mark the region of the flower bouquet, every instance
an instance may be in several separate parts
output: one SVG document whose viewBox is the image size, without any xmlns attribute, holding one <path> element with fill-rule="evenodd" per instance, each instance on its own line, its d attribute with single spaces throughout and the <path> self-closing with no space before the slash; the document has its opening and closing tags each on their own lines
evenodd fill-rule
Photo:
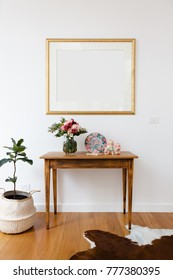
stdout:
<svg viewBox="0 0 173 280">
<path fill-rule="evenodd" d="M 63 151 L 66 153 L 73 153 L 77 151 L 77 143 L 74 139 L 74 136 L 79 136 L 79 135 L 87 132 L 87 130 L 86 129 L 81 127 L 74 119 L 66 120 L 65 118 L 61 118 L 60 122 L 52 124 L 48 131 L 52 133 L 55 133 L 55 137 L 59 137 L 64 136 L 66 137 L 66 141 L 64 143 L 63 147 Z"/>
</svg>

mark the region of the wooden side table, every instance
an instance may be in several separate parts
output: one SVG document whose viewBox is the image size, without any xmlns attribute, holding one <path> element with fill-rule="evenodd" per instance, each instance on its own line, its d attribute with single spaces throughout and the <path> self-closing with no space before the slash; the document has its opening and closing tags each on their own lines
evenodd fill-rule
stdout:
<svg viewBox="0 0 173 280">
<path fill-rule="evenodd" d="M 132 204 L 133 179 L 134 167 L 134 159 L 139 157 L 127 151 L 122 151 L 120 155 L 99 155 L 97 156 L 93 155 L 89 155 L 85 152 L 79 152 L 72 154 L 67 155 L 62 152 L 49 152 L 41 156 L 40 159 L 44 159 L 45 173 L 45 182 L 46 204 L 46 229 L 49 229 L 49 211 L 50 205 L 49 207 L 50 201 L 50 173 L 52 168 L 53 186 L 54 210 L 55 215 L 57 212 L 57 169 L 61 169 L 66 168 L 66 169 L 73 168 L 122 168 L 123 197 L 123 213 L 126 214 L 126 200 L 127 186 L 128 188 L 128 226 L 130 230 L 131 228 Z"/>
</svg>

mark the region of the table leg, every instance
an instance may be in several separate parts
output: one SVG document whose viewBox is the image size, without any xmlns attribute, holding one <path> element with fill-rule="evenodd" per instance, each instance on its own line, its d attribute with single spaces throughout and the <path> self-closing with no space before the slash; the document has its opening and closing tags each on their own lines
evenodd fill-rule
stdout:
<svg viewBox="0 0 173 280">
<path fill-rule="evenodd" d="M 45 182 L 46 198 L 46 229 L 49 229 L 49 212 L 50 196 L 50 171 L 49 160 L 45 160 Z"/>
<path fill-rule="evenodd" d="M 57 169 L 52 169 L 53 181 L 53 192 L 54 206 L 54 214 L 57 214 Z"/>
<path fill-rule="evenodd" d="M 132 158 L 130 161 L 129 159 L 128 172 L 128 218 L 129 226 L 129 230 L 131 230 L 131 224 L 132 208 L 132 200 L 133 184 L 133 175 L 134 161 Z"/>
<path fill-rule="evenodd" d="M 123 188 L 123 212 L 125 215 L 126 211 L 126 197 L 127 183 L 127 169 L 123 168 L 122 170 L 122 174 Z"/>
</svg>

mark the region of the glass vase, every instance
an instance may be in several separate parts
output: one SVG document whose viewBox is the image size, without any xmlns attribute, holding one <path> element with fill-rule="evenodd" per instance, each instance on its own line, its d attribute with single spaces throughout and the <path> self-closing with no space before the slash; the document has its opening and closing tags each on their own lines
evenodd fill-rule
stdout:
<svg viewBox="0 0 173 280">
<path fill-rule="evenodd" d="M 77 150 L 77 142 L 73 139 L 75 138 L 66 138 L 66 139 L 63 144 L 63 150 L 66 154 L 75 153 Z"/>
</svg>

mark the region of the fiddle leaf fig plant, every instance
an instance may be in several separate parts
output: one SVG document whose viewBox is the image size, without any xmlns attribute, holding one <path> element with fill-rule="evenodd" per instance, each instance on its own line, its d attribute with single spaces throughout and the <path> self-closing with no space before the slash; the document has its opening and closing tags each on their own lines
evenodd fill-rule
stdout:
<svg viewBox="0 0 173 280">
<path fill-rule="evenodd" d="M 25 152 L 26 148 L 23 144 L 24 140 L 22 139 L 16 141 L 12 138 L 11 137 L 12 143 L 12 147 L 5 146 L 3 147 L 7 149 L 10 150 L 6 153 L 7 157 L 0 160 L 0 167 L 7 163 L 12 163 L 13 165 L 13 176 L 11 177 L 9 177 L 4 181 L 13 183 L 14 189 L 13 187 L 14 193 L 14 199 L 16 195 L 16 186 L 17 178 L 16 174 L 17 168 L 17 162 L 20 161 L 26 162 L 31 165 L 33 164 L 33 162 L 30 158 L 29 160 Z"/>
</svg>

